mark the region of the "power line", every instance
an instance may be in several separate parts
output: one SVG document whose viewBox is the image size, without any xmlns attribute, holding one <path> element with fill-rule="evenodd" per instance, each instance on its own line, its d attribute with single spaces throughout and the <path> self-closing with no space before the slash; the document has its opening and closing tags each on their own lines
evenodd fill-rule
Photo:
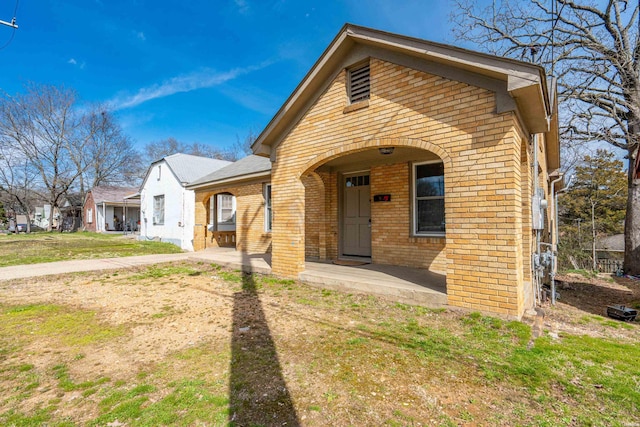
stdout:
<svg viewBox="0 0 640 427">
<path fill-rule="evenodd" d="M 10 22 L 8 22 L 0 20 L 0 24 L 8 26 L 12 28 L 13 30 L 11 35 L 9 39 L 5 44 L 0 47 L 0 51 L 1 50 L 5 48 L 13 41 L 15 35 L 16 29 L 19 27 L 16 23 L 16 17 L 17 11 L 19 4 L 19 0 L 16 0 L 16 4 L 15 4 L 13 16 Z"/>
<path fill-rule="evenodd" d="M 16 29 L 14 28 L 9 39 L 4 45 L 0 46 L 0 50 L 1 50 L 7 47 L 12 41 L 15 35 Z"/>
</svg>

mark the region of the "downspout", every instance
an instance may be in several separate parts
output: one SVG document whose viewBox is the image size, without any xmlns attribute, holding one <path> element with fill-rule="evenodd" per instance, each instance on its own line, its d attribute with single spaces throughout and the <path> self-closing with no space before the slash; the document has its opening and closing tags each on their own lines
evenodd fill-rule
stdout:
<svg viewBox="0 0 640 427">
<path fill-rule="evenodd" d="M 535 289 L 537 300 L 540 304 L 542 300 L 541 296 L 540 271 L 541 241 L 541 231 L 537 225 L 533 224 L 536 228 L 536 250 L 533 261 Z M 533 134 L 533 165 L 534 171 L 533 175 L 534 179 L 534 190 L 532 199 L 535 204 L 539 198 L 535 197 L 539 195 L 538 148 L 538 134 Z M 532 206 L 532 214 L 534 211 L 534 206 Z M 538 205 L 537 210 L 541 209 Z M 532 221 L 534 219 L 532 215 Z"/>
<path fill-rule="evenodd" d="M 551 182 L 551 187 L 553 204 L 554 220 L 551 263 L 552 263 L 550 275 L 551 291 L 551 301 L 552 305 L 555 305 L 556 299 L 555 276 L 557 272 L 557 261 L 559 234 L 558 219 L 558 192 L 555 191 L 555 184 L 561 181 L 564 177 L 564 173 L 560 173 L 559 177 Z"/>
<path fill-rule="evenodd" d="M 102 226 L 103 228 L 103 232 L 106 232 L 106 203 L 103 201 L 102 205 L 103 209 L 103 222 Z"/>
</svg>

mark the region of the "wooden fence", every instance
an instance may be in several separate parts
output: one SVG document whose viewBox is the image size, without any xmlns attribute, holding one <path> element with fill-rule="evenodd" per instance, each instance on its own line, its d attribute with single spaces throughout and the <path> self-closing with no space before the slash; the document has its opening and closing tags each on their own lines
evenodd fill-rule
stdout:
<svg viewBox="0 0 640 427">
<path fill-rule="evenodd" d="M 621 271 L 623 267 L 623 261 L 618 260 L 606 259 L 598 259 L 597 264 L 599 272 L 606 273 L 615 273 L 620 270 Z"/>
</svg>

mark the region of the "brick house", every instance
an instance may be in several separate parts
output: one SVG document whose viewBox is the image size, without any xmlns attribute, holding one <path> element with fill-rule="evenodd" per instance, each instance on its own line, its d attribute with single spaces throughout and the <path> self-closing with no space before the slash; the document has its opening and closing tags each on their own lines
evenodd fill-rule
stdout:
<svg viewBox="0 0 640 427">
<path fill-rule="evenodd" d="M 195 250 L 217 244 L 205 230 L 215 212 L 213 196 L 224 192 L 237 197 L 237 218 L 242 224 L 235 247 L 246 252 L 271 250 L 273 275 L 295 278 L 305 270 L 305 260 L 366 259 L 373 263 L 417 267 L 446 275 L 448 305 L 519 318 L 535 302 L 532 259 L 536 244 L 534 194 L 549 201 L 549 174 L 559 167 L 557 107 L 553 86 L 548 84 L 543 68 L 535 65 L 346 24 L 251 147 L 254 154 L 271 159 L 270 173 L 245 170 L 243 174 L 201 180 L 196 186 Z M 537 223 L 552 229 L 545 218 Z"/>
<path fill-rule="evenodd" d="M 194 249 L 199 250 L 209 247 L 227 246 L 249 253 L 262 253 L 271 251 L 270 209 L 265 204 L 265 200 L 270 200 L 270 184 L 271 162 L 269 158 L 254 155 L 250 155 L 192 182 L 186 187 L 195 191 L 195 208 Z"/>
<path fill-rule="evenodd" d="M 98 186 L 88 191 L 85 197 L 82 211 L 83 227 L 85 231 L 99 232 L 118 231 L 136 231 L 140 219 L 140 201 L 126 198 L 136 193 L 138 189 L 134 187 Z"/>
</svg>

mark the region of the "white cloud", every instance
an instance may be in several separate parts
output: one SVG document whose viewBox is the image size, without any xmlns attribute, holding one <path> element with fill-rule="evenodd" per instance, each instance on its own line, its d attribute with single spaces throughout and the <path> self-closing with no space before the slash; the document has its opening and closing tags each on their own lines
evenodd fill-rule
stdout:
<svg viewBox="0 0 640 427">
<path fill-rule="evenodd" d="M 119 95 L 113 98 L 109 103 L 115 111 L 133 107 L 154 99 L 162 98 L 179 93 L 191 92 L 195 90 L 217 86 L 240 76 L 267 66 L 270 62 L 265 63 L 250 67 L 233 69 L 225 72 L 217 72 L 214 70 L 206 69 L 183 75 L 173 77 L 161 83 L 142 88 L 132 95 Z"/>
<path fill-rule="evenodd" d="M 86 63 L 85 61 L 80 62 L 80 63 L 74 58 L 70 58 L 66 63 L 75 66 L 76 66 L 82 70 L 84 70 Z"/>
<path fill-rule="evenodd" d="M 277 110 L 281 102 L 281 98 L 268 91 L 261 88 L 252 86 L 246 87 L 230 84 L 220 88 L 220 92 L 236 103 L 248 109 L 262 114 L 266 116 L 272 116 Z"/>
<path fill-rule="evenodd" d="M 249 6 L 246 0 L 234 0 L 234 2 L 238 8 L 238 11 L 241 13 L 245 13 L 249 10 Z"/>
</svg>

